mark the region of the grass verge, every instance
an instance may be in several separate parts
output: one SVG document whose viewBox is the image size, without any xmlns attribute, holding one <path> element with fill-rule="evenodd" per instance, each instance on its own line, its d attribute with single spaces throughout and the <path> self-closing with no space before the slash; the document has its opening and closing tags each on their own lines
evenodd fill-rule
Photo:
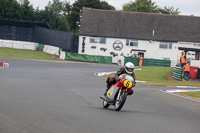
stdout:
<svg viewBox="0 0 200 133">
<path fill-rule="evenodd" d="M 39 51 L 27 50 L 18 49 L 8 48 L 0 48 L 0 57 L 3 58 L 14 58 L 29 59 L 33 59 L 48 60 L 60 60 L 54 55 L 53 55 Z"/>
<path fill-rule="evenodd" d="M 148 83 L 137 83 L 137 85 L 148 86 L 168 86 L 166 85 L 173 86 L 200 86 L 200 82 L 190 81 L 180 81 L 173 79 L 172 75 L 173 71 L 173 68 L 169 67 L 148 67 L 145 66 L 141 67 L 136 67 L 138 68 L 142 68 L 142 70 L 135 71 L 136 79 L 136 80 L 145 81 Z M 111 76 L 115 75 L 113 74 L 111 74 L 105 77 Z"/>
<path fill-rule="evenodd" d="M 200 100 L 200 92 L 178 92 L 180 93 L 175 93 L 186 97 L 194 98 L 192 99 Z"/>
</svg>

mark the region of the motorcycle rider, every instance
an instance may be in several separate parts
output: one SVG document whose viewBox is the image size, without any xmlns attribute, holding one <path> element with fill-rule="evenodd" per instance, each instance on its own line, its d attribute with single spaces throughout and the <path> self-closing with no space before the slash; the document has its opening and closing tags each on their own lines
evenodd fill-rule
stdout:
<svg viewBox="0 0 200 133">
<path fill-rule="evenodd" d="M 134 86 L 136 85 L 135 78 L 135 73 L 133 72 L 134 70 L 134 64 L 130 62 L 127 62 L 125 65 L 125 67 L 120 68 L 117 72 L 114 77 L 108 77 L 106 81 L 107 85 L 106 92 L 105 90 L 104 96 L 106 96 L 107 92 L 112 85 L 112 84 L 116 84 L 115 83 L 120 81 L 121 79 L 118 77 L 122 74 L 128 74 L 132 76 L 134 80 Z M 133 90 L 131 88 L 128 95 L 132 95 L 133 94 Z"/>
</svg>

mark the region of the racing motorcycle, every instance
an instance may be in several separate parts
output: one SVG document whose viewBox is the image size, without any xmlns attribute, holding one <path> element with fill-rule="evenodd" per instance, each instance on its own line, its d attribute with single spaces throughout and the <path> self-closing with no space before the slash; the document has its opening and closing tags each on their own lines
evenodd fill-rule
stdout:
<svg viewBox="0 0 200 133">
<path fill-rule="evenodd" d="M 127 96 L 130 92 L 131 90 L 134 86 L 134 79 L 131 75 L 125 74 L 120 75 L 119 77 L 121 80 L 115 84 L 112 85 L 109 89 L 106 94 L 106 96 L 103 95 L 99 97 L 102 99 L 103 99 L 103 106 L 104 108 L 108 108 L 111 105 L 113 105 L 116 111 L 122 110 L 121 109 L 123 106 L 127 98 Z"/>
</svg>

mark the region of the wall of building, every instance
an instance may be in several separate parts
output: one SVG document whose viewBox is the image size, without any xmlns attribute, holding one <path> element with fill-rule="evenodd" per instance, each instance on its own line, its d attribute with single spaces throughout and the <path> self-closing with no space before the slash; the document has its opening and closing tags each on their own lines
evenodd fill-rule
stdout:
<svg viewBox="0 0 200 133">
<path fill-rule="evenodd" d="M 126 43 L 126 39 L 111 38 L 107 38 L 106 40 L 106 44 L 94 43 L 90 43 L 90 37 L 86 36 L 79 36 L 79 49 L 78 53 L 80 54 L 97 55 L 108 56 L 112 56 L 113 58 L 113 63 L 118 63 L 119 58 L 120 59 L 123 60 L 122 52 L 124 56 L 127 56 L 128 53 L 130 57 L 133 53 L 138 54 L 138 52 L 137 51 L 133 52 L 131 52 L 132 49 L 145 50 L 147 51 L 145 52 L 144 53 L 144 58 L 159 59 L 168 59 L 172 61 L 172 66 L 174 66 L 176 64 L 180 57 L 178 55 L 178 43 L 172 43 L 172 48 L 170 49 L 164 49 L 160 48 L 160 42 L 154 41 L 152 41 L 138 40 L 138 46 L 127 46 Z M 115 50 L 113 46 L 114 43 L 120 43 L 120 41 L 123 46 L 124 47 L 120 50 Z M 115 56 L 111 55 L 111 52 L 113 52 L 118 55 L 114 57 Z M 83 44 L 85 45 L 84 52 L 85 53 L 82 52 L 83 48 Z M 107 50 L 105 52 L 101 49 L 104 48 Z"/>
</svg>

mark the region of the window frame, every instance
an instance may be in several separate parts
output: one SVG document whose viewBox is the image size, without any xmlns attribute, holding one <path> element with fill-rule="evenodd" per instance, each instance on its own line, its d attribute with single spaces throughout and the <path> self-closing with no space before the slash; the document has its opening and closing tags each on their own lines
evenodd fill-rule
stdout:
<svg viewBox="0 0 200 133">
<path fill-rule="evenodd" d="M 172 45 L 173 47 L 173 43 L 169 42 L 160 42 L 159 45 L 159 49 L 166 50 L 172 50 L 173 49 Z M 168 47 L 165 48 L 160 46 L 163 45 L 164 47 L 164 45 Z"/>
<path fill-rule="evenodd" d="M 136 40 L 126 39 L 126 46 L 134 47 L 138 47 L 138 41 L 139 40 Z M 137 45 L 131 45 L 132 42 L 133 44 L 136 43 Z"/>
<path fill-rule="evenodd" d="M 89 38 L 89 43 L 92 43 L 92 44 L 103 44 L 104 45 L 104 44 L 106 45 L 107 38 L 104 37 L 91 37 Z M 94 41 L 91 41 L 93 39 Z M 103 41 L 102 40 L 103 40 Z M 102 41 L 102 42 L 101 41 Z"/>
</svg>

